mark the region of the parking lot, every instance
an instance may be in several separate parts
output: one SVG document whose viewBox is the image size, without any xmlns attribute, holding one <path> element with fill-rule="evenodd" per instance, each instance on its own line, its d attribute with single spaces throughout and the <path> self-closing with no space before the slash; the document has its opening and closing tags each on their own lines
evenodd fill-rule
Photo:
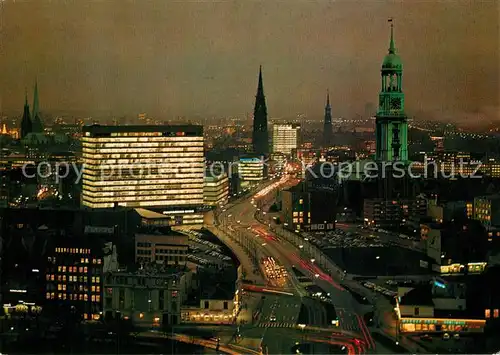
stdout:
<svg viewBox="0 0 500 355">
<path fill-rule="evenodd" d="M 225 246 L 216 243 L 210 240 L 211 238 L 205 233 L 193 230 L 190 230 L 185 232 L 189 237 L 189 244 L 187 260 L 202 267 L 222 266 L 221 267 L 229 266 L 233 264 L 233 259 Z"/>
<path fill-rule="evenodd" d="M 382 247 L 385 245 L 378 236 L 373 234 L 369 235 L 363 235 L 360 233 L 345 231 L 341 229 L 336 230 L 323 233 L 303 233 L 304 237 L 313 244 L 320 248 L 373 248 Z"/>
</svg>

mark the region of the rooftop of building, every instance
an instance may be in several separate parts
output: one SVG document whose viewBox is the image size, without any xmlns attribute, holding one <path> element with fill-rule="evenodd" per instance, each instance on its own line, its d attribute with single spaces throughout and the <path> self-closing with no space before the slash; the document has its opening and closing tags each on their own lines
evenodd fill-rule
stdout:
<svg viewBox="0 0 500 355">
<path fill-rule="evenodd" d="M 121 268 L 117 271 L 112 272 L 112 274 L 117 275 L 133 274 L 137 275 L 152 276 L 166 276 L 164 275 L 180 276 L 184 273 L 190 270 L 184 265 L 166 265 L 162 263 L 152 262 L 151 263 L 141 264 L 135 264 L 127 265 L 127 267 Z"/>
<path fill-rule="evenodd" d="M 82 129 L 83 132 L 98 133 L 117 133 L 140 132 L 190 132 L 195 133 L 200 135 L 203 134 L 203 126 L 199 125 L 125 125 L 119 126 L 97 125 L 92 125 L 88 126 L 83 126 Z"/>
<path fill-rule="evenodd" d="M 401 298 L 400 305 L 409 305 L 430 306 L 434 306 L 432 294 L 432 289 L 431 285 L 422 285 L 424 286 L 419 286 L 411 290 L 403 296 Z"/>
<path fill-rule="evenodd" d="M 500 194 L 491 194 L 493 195 L 489 195 L 479 196 L 475 197 L 474 200 L 484 200 L 493 201 L 500 200 Z"/>
</svg>

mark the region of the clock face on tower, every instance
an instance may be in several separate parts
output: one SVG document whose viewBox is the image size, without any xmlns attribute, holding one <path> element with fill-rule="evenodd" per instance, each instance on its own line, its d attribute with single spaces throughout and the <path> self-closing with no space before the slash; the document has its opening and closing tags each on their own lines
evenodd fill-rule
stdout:
<svg viewBox="0 0 500 355">
<path fill-rule="evenodd" d="M 401 109 L 401 99 L 399 98 L 392 98 L 390 102 L 390 108 L 393 110 L 397 110 Z"/>
</svg>

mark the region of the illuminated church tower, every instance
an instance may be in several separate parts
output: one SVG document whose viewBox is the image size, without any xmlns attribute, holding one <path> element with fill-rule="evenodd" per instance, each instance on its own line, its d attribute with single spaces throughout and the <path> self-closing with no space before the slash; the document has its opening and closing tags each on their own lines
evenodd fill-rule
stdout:
<svg viewBox="0 0 500 355">
<path fill-rule="evenodd" d="M 380 161 L 408 161 L 408 144 L 407 139 L 408 127 L 407 118 L 404 111 L 404 94 L 402 90 L 402 79 L 403 67 L 401 58 L 397 55 L 394 40 L 394 26 L 390 18 L 391 28 L 389 52 L 385 57 L 381 69 L 381 91 L 379 95 L 379 105 L 376 116 L 376 159 Z"/>
</svg>

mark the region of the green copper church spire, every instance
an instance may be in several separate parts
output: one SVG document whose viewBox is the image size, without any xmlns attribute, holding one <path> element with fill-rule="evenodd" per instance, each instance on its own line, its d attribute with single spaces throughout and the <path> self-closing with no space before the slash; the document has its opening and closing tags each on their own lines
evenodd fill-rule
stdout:
<svg viewBox="0 0 500 355">
<path fill-rule="evenodd" d="M 405 112 L 405 98 L 402 85 L 403 67 L 402 60 L 396 52 L 394 37 L 394 29 L 392 17 L 388 22 L 390 23 L 390 41 L 389 50 L 384 58 L 381 69 L 381 89 L 379 95 L 379 104 L 376 116 L 376 159 L 382 161 L 408 161 L 408 144 L 407 135 L 408 127 L 407 118 Z"/>
<path fill-rule="evenodd" d="M 391 31 L 390 32 L 390 42 L 389 53 L 391 54 L 395 54 L 396 52 L 395 44 L 394 39 L 394 27 L 392 18 L 389 19 Z"/>
</svg>

